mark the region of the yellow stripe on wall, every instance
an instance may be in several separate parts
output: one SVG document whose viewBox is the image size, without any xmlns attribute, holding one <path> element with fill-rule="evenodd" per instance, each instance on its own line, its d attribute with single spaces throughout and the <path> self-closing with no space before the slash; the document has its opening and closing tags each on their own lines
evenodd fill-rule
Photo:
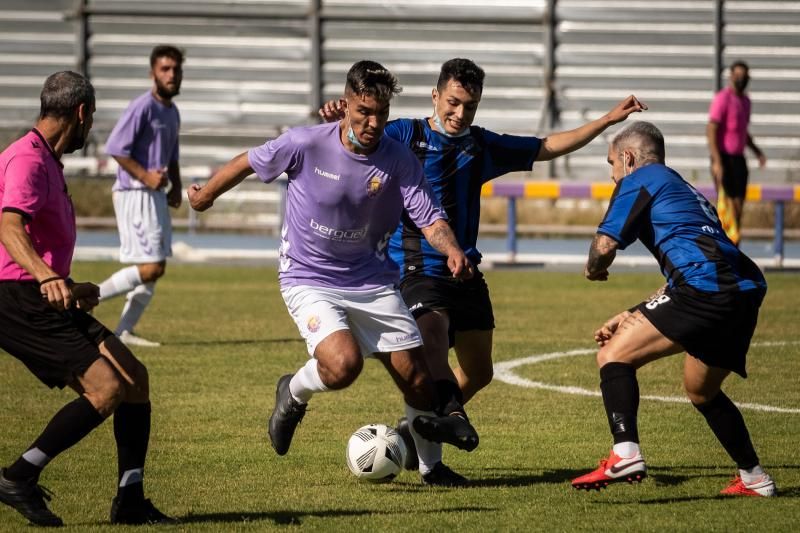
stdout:
<svg viewBox="0 0 800 533">
<path fill-rule="evenodd" d="M 594 199 L 609 199 L 612 195 L 615 187 L 615 183 L 591 183 L 591 197 Z"/>
<path fill-rule="evenodd" d="M 797 186 L 797 184 L 794 188 L 794 200 L 798 202 L 800 202 L 800 186 Z"/>
<path fill-rule="evenodd" d="M 482 187 L 481 192 L 481 196 L 488 197 L 492 196 L 493 194 L 493 184 L 490 182 L 486 182 Z"/>
<path fill-rule="evenodd" d="M 760 201 L 762 194 L 761 185 L 754 184 L 750 184 L 747 188 L 746 195 L 746 201 Z"/>
<path fill-rule="evenodd" d="M 525 183 L 524 196 L 528 198 L 542 198 L 555 199 L 559 198 L 560 192 L 560 187 L 559 183 L 550 181 L 552 182 L 531 182 Z"/>
</svg>

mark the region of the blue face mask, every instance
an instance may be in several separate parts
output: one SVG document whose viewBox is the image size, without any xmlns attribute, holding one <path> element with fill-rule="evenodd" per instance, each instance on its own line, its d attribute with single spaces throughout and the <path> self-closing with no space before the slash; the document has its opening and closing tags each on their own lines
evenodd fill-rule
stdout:
<svg viewBox="0 0 800 533">
<path fill-rule="evenodd" d="M 447 137 L 452 138 L 457 138 L 462 137 L 468 135 L 470 131 L 468 127 L 463 128 L 461 131 L 455 134 L 448 133 L 445 129 L 444 125 L 440 117 L 439 117 L 437 108 L 435 106 L 434 111 L 433 120 L 434 124 L 439 132 Z"/>
<path fill-rule="evenodd" d="M 348 140 L 355 146 L 360 149 L 365 150 L 369 148 L 360 142 L 359 141 L 353 131 L 352 127 L 350 127 L 348 131 L 347 136 Z"/>
</svg>

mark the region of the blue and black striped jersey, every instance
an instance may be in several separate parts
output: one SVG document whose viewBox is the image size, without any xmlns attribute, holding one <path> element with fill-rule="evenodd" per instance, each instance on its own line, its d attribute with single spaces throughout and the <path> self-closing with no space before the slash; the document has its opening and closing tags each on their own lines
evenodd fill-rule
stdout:
<svg viewBox="0 0 800 533">
<path fill-rule="evenodd" d="M 609 236 L 619 243 L 619 248 L 624 249 L 638 238 L 656 258 L 670 287 L 689 285 L 698 290 L 707 292 L 745 291 L 766 287 L 766 281 L 757 266 L 731 242 L 721 227 L 715 208 L 696 189 L 673 170 L 661 164 L 650 164 L 635 171 L 618 182 L 605 217 L 597 232 Z"/>
<path fill-rule="evenodd" d="M 468 135 L 457 137 L 448 137 L 432 129 L 426 119 L 400 119 L 389 122 L 384 134 L 410 147 L 422 164 L 426 178 L 446 212 L 448 220 L 460 246 L 473 264 L 480 263 L 481 255 L 476 246 L 480 216 L 480 193 L 483 184 L 506 173 L 531 169 L 540 149 L 541 139 L 534 137 L 500 135 L 480 127 L 472 126 Z M 389 244 L 390 257 L 400 268 L 402 276 L 417 274 L 446 277 L 451 277 L 445 257 L 427 242 L 419 229 L 404 215 Z"/>
</svg>

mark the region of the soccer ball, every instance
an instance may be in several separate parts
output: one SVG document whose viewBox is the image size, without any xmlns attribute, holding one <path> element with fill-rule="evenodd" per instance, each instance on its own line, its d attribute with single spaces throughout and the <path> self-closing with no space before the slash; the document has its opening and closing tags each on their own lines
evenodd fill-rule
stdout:
<svg viewBox="0 0 800 533">
<path fill-rule="evenodd" d="M 407 451 L 402 438 L 394 429 L 383 424 L 370 424 L 360 428 L 352 434 L 348 442 L 346 453 L 348 467 L 357 478 L 377 483 L 387 482 L 392 480 L 402 469 L 405 462 Z"/>
</svg>

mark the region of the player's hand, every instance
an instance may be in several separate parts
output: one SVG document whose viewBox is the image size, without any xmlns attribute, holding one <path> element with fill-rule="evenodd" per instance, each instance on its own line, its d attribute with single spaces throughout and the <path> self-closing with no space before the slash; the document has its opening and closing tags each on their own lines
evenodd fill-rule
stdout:
<svg viewBox="0 0 800 533">
<path fill-rule="evenodd" d="M 71 291 L 66 280 L 60 277 L 53 277 L 40 284 L 40 291 L 42 298 L 47 300 L 52 307 L 59 311 L 63 311 L 70 308 L 73 303 L 73 299 Z"/>
<path fill-rule="evenodd" d="M 339 99 L 337 100 L 331 100 L 325 103 L 318 111 L 319 116 L 326 122 L 332 122 L 343 119 L 345 117 L 344 104 L 343 106 L 344 99 Z"/>
<path fill-rule="evenodd" d="M 456 252 L 449 254 L 447 263 L 453 277 L 462 280 L 472 279 L 474 272 L 472 264 L 462 251 L 460 249 Z"/>
<path fill-rule="evenodd" d="M 765 168 L 767 161 L 767 159 L 765 155 L 761 152 L 757 153 L 757 158 L 759 162 L 759 168 L 761 169 Z"/>
<path fill-rule="evenodd" d="M 171 189 L 167 192 L 167 201 L 169 206 L 173 208 L 179 208 L 182 202 L 182 191 L 180 186 L 173 185 Z"/>
<path fill-rule="evenodd" d="M 208 200 L 202 190 L 203 186 L 196 184 L 191 184 L 187 190 L 187 195 L 191 208 L 197 211 L 205 211 L 213 205 L 213 200 Z"/>
<path fill-rule="evenodd" d="M 80 283 L 74 283 L 71 288 L 72 296 L 78 308 L 85 311 L 89 311 L 98 305 L 100 292 L 98 286 L 89 282 L 82 282 Z"/>
<path fill-rule="evenodd" d="M 152 190 L 157 190 L 166 186 L 168 182 L 168 176 L 166 170 L 162 169 L 156 169 L 154 170 L 148 170 L 142 177 L 140 181 L 145 184 L 145 186 Z"/>
<path fill-rule="evenodd" d="M 591 281 L 607 281 L 609 274 L 608 270 L 606 269 L 596 272 L 590 272 L 588 268 L 585 267 L 584 274 L 587 279 Z"/>
<path fill-rule="evenodd" d="M 634 95 L 630 95 L 619 103 L 611 110 L 606 115 L 611 125 L 621 122 L 627 119 L 630 114 L 648 109 L 647 105 L 639 101 Z"/>
<path fill-rule="evenodd" d="M 594 338 L 597 343 L 601 347 L 608 343 L 615 333 L 621 323 L 632 314 L 626 310 L 613 317 L 603 324 L 603 326 L 594 332 Z"/>
</svg>

